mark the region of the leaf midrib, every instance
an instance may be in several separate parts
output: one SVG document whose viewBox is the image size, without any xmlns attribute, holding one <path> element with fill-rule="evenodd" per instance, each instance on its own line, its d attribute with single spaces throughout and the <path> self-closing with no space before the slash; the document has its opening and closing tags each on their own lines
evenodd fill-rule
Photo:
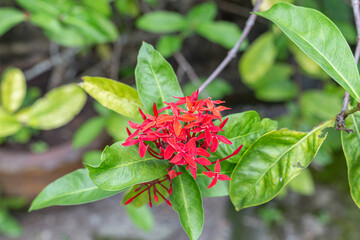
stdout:
<svg viewBox="0 0 360 240">
<path fill-rule="evenodd" d="M 352 92 L 357 98 L 358 99 L 360 98 L 356 93 L 352 87 L 353 86 L 349 85 L 343 76 L 338 70 L 338 69 L 334 67 L 332 63 L 316 48 L 308 41 L 302 37 L 295 31 L 290 30 L 290 29 L 276 20 L 277 19 L 271 18 L 275 22 L 279 25 L 286 29 L 287 29 L 291 32 L 292 32 L 297 36 L 307 43 L 321 55 L 326 61 L 327 62 L 331 65 L 336 72 L 342 79 L 352 91 Z M 284 31 L 287 36 L 288 34 Z M 325 71 L 327 72 L 326 69 Z"/>
<path fill-rule="evenodd" d="M 141 159 L 137 161 L 129 162 L 124 164 L 118 165 L 112 168 L 113 169 L 115 169 L 128 166 L 139 163 L 151 160 L 157 160 L 154 158 L 144 158 L 146 159 Z"/>
<path fill-rule="evenodd" d="M 312 134 L 323 127 L 327 123 L 323 123 L 325 124 L 319 126 L 311 131 L 302 138 L 295 144 L 291 147 L 289 148 L 280 155 L 266 170 L 250 188 L 249 186 L 249 190 L 242 196 L 247 196 L 247 195 L 263 178 L 274 165 L 278 163 L 281 158 L 289 152 L 296 147 Z M 240 163 L 241 161 L 241 160 L 245 155 L 247 153 L 244 153 L 244 154 L 239 161 Z M 245 197 L 241 198 L 244 199 Z"/>
<path fill-rule="evenodd" d="M 193 231 L 191 227 L 190 221 L 190 217 L 188 211 L 188 204 L 185 196 L 185 192 L 182 181 L 182 179 L 180 176 L 179 180 L 180 186 L 181 184 L 181 188 L 183 195 L 184 203 L 186 211 L 185 211 L 187 219 L 188 225 L 190 229 L 191 233 L 193 233 Z"/>
</svg>

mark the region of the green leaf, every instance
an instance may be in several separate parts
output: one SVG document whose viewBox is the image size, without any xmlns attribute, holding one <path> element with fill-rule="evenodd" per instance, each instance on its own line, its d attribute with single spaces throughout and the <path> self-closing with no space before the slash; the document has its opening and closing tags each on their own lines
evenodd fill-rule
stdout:
<svg viewBox="0 0 360 240">
<path fill-rule="evenodd" d="M 167 106 L 164 102 L 170 102 L 175 100 L 174 96 L 179 97 L 184 97 L 175 74 L 170 64 L 163 58 L 159 52 L 155 50 L 150 44 L 143 42 L 138 55 L 138 62 L 135 71 L 136 84 L 140 99 L 148 112 L 153 112 L 153 104 L 155 103 L 158 109 Z"/>
<path fill-rule="evenodd" d="M 94 167 L 98 167 L 101 163 L 102 161 L 101 159 L 102 151 L 98 150 L 87 151 L 83 156 L 83 164 L 86 165 Z"/>
<path fill-rule="evenodd" d="M 224 21 L 217 21 L 215 22 L 203 22 L 196 27 L 196 32 L 200 35 L 212 42 L 219 44 L 225 48 L 230 49 L 234 47 L 236 43 L 239 39 L 242 33 L 238 26 L 235 24 L 230 22 Z M 245 41 L 241 46 L 240 49 L 241 50 L 245 48 L 247 44 Z"/>
<path fill-rule="evenodd" d="M 168 35 L 164 35 L 166 36 L 161 37 L 158 42 L 156 47 L 159 52 L 166 58 L 171 56 L 175 53 L 179 51 L 182 45 L 182 39 L 178 36 Z"/>
<path fill-rule="evenodd" d="M 125 206 L 126 211 L 130 218 L 136 226 L 145 231 L 150 231 L 153 229 L 154 223 L 154 218 L 151 211 L 148 206 L 143 206 L 139 208 L 135 207 L 131 205 L 126 205 L 128 206 Z"/>
<path fill-rule="evenodd" d="M 322 132 L 325 128 L 334 126 L 334 118 L 315 128 L 308 133 L 293 131 L 286 129 L 276 130 L 264 135 L 255 142 L 243 155 L 232 173 L 229 190 L 231 200 L 237 210 L 262 204 L 271 200 L 295 177 L 310 164 L 326 137 L 326 133 L 323 137 Z"/>
<path fill-rule="evenodd" d="M 228 159 L 225 161 L 228 162 L 237 163 L 246 150 L 262 135 L 277 128 L 277 122 L 272 120 L 266 119 L 260 120 L 259 115 L 254 111 L 249 111 L 235 114 L 227 115 L 226 118 L 230 118 L 223 128 L 224 132 L 219 132 L 219 135 L 222 135 L 229 139 L 233 144 L 230 145 L 219 142 L 219 146 L 216 152 L 213 153 L 213 156 L 219 159 L 225 158 L 231 154 L 241 145 L 243 145 L 242 149 L 239 154 Z M 216 124 L 219 124 L 218 120 Z"/>
<path fill-rule="evenodd" d="M 93 117 L 87 121 L 77 129 L 73 137 L 72 144 L 72 145 L 74 149 L 78 149 L 87 146 L 99 136 L 103 130 L 105 126 L 105 119 L 102 117 Z"/>
<path fill-rule="evenodd" d="M 90 176 L 93 181 L 99 188 L 110 191 L 116 191 L 124 189 L 140 183 L 151 181 L 157 179 L 166 175 L 169 165 L 168 161 L 158 160 L 147 153 L 142 159 L 140 156 L 137 146 L 123 147 L 122 142 L 114 143 L 111 147 L 106 147 L 102 156 L 102 163 L 97 167 L 88 166 Z"/>
<path fill-rule="evenodd" d="M 144 15 L 139 18 L 136 22 L 136 26 L 140 29 L 150 32 L 155 33 L 168 33 L 180 31 L 185 29 L 186 25 L 186 21 L 184 17 L 181 15 L 177 13 L 168 11 L 155 11 L 157 12 L 152 12 Z"/>
<path fill-rule="evenodd" d="M 360 190 L 359 186 L 360 182 L 360 152 L 358 151 L 360 140 L 360 112 L 355 112 L 357 113 L 352 114 L 347 118 L 345 122 L 347 128 L 355 130 L 349 134 L 344 131 L 341 131 L 341 138 L 342 146 L 346 160 L 348 169 L 348 179 L 350 187 L 351 196 L 358 207 L 360 208 Z"/>
<path fill-rule="evenodd" d="M 210 22 L 215 19 L 217 12 L 217 8 L 215 4 L 216 3 L 210 2 L 205 2 L 207 3 L 199 4 L 190 9 L 188 13 L 187 18 L 191 27 L 192 28 L 196 29 L 196 27 L 200 24 L 204 22 Z"/>
<path fill-rule="evenodd" d="M 144 108 L 139 98 L 137 91 L 133 88 L 125 84 L 110 79 L 99 77 L 93 77 L 85 76 L 83 78 L 84 82 L 81 86 L 86 92 L 94 98 L 100 103 L 104 106 L 124 116 L 137 119 L 141 119 L 141 116 L 139 112 L 139 108 Z"/>
<path fill-rule="evenodd" d="M 124 206 L 126 202 L 131 198 L 135 196 L 148 187 L 145 185 L 135 185 L 127 191 L 124 196 L 122 200 L 122 203 Z M 129 205 L 139 208 L 149 203 L 149 198 L 148 191 L 144 191 L 144 192 L 137 196 Z M 161 183 L 167 188 L 167 189 L 164 188 L 157 184 L 156 187 L 157 191 L 161 193 L 165 198 L 167 198 L 169 194 L 167 190 L 171 187 L 169 181 L 165 181 Z M 152 204 L 156 206 L 161 205 L 164 201 L 164 199 L 158 195 L 158 202 L 152 200 Z M 154 188 L 150 189 L 150 199 L 154 199 L 153 189 Z"/>
<path fill-rule="evenodd" d="M 277 50 L 274 43 L 274 37 L 271 32 L 267 32 L 259 37 L 253 42 L 245 53 L 241 56 L 238 67 L 240 74 L 244 83 L 249 86 L 254 86 L 271 68 L 274 64 L 275 59 L 277 54 Z"/>
<path fill-rule="evenodd" d="M 329 79 L 329 77 L 327 73 L 315 62 L 294 44 L 290 44 L 290 49 L 293 54 L 296 61 L 299 65 L 302 71 L 307 75 L 311 77 L 322 79 Z"/>
<path fill-rule="evenodd" d="M 95 1 L 91 0 L 82 0 L 82 4 L 97 12 L 98 13 L 108 17 L 111 16 L 112 12 L 111 8 L 108 1 L 106 0 L 99 0 Z"/>
<path fill-rule="evenodd" d="M 49 92 L 42 98 L 38 100 L 30 107 L 29 112 L 29 117 L 28 122 L 29 126 L 37 129 L 48 130 L 52 129 L 57 128 L 66 124 L 72 120 L 82 109 L 86 101 L 86 95 L 82 89 L 75 84 L 68 84 L 54 89 Z"/>
<path fill-rule="evenodd" d="M 16 238 L 20 237 L 22 233 L 22 229 L 18 222 L 9 214 L 6 210 L 0 209 L 0 233 L 12 238 Z"/>
<path fill-rule="evenodd" d="M 8 68 L 3 75 L 1 81 L 1 103 L 4 108 L 10 112 L 14 112 L 18 110 L 22 104 L 24 100 L 26 93 L 26 84 L 25 77 L 23 73 L 20 69 L 16 68 Z"/>
<path fill-rule="evenodd" d="M 128 125 L 129 118 L 116 114 L 111 114 L 106 120 L 106 129 L 109 135 L 111 135 L 115 142 L 125 140 L 128 136 L 128 132 L 127 134 L 126 128 Z"/>
<path fill-rule="evenodd" d="M 259 89 L 265 86 L 275 82 L 280 82 L 289 81 L 290 78 L 293 73 L 293 68 L 291 65 L 282 63 L 275 63 L 264 75 L 264 76 L 258 79 L 257 80 L 254 84 L 250 85 L 247 86 L 254 89 Z"/>
<path fill-rule="evenodd" d="M 228 196 L 229 194 L 229 181 L 218 181 L 216 185 L 209 189 L 207 188 L 213 179 L 205 175 L 201 172 L 198 172 L 196 181 L 198 185 L 201 192 L 202 197 L 217 197 Z M 225 162 L 221 162 L 221 170 L 220 174 L 225 174 L 229 176 L 232 174 L 234 168 L 235 168 L 236 164 L 224 161 Z M 213 170 L 212 166 L 208 167 Z M 206 171 L 205 168 L 204 171 Z"/>
<path fill-rule="evenodd" d="M 173 192 L 170 196 L 170 200 L 174 209 L 178 212 L 181 224 L 191 240 L 198 239 L 202 231 L 204 219 L 201 194 L 198 186 L 192 176 L 191 176 L 184 170 L 183 173 L 172 180 L 173 186 Z"/>
<path fill-rule="evenodd" d="M 341 108 L 342 102 L 341 104 L 342 95 L 336 94 L 338 93 L 329 92 L 322 90 L 308 90 L 301 95 L 300 102 L 300 107 L 303 114 L 308 120 L 310 124 L 322 121 L 331 118 L 336 115 Z"/>
<path fill-rule="evenodd" d="M 135 17 L 139 15 L 140 11 L 138 4 L 138 2 L 133 0 L 118 0 L 114 2 L 117 9 L 121 14 L 133 17 Z"/>
<path fill-rule="evenodd" d="M 306 169 L 303 171 L 291 181 L 290 181 L 289 185 L 288 185 L 290 189 L 297 193 L 304 195 L 308 195 L 309 196 L 314 194 L 315 190 L 314 182 L 313 181 L 310 171 L 307 169 Z"/>
<path fill-rule="evenodd" d="M 265 101 L 273 102 L 286 101 L 293 99 L 297 95 L 298 89 L 295 83 L 291 81 L 287 80 L 283 81 L 275 81 L 271 83 L 264 84 L 260 87 L 256 89 L 255 96 L 259 99 Z"/>
<path fill-rule="evenodd" d="M 46 0 L 16 0 L 17 3 L 22 7 L 33 13 L 43 13 L 47 14 L 51 16 L 58 16 L 61 12 L 59 8 L 57 8 L 57 5 L 53 4 L 50 2 Z"/>
<path fill-rule="evenodd" d="M 8 7 L 2 7 L 4 8 L 0 8 L 0 36 L 2 35 L 15 26 L 26 19 L 26 17 L 24 13 L 16 9 Z"/>
<path fill-rule="evenodd" d="M 20 130 L 22 126 L 16 118 L 16 117 L 8 113 L 0 107 L 0 137 L 6 137 L 14 134 Z"/>
<path fill-rule="evenodd" d="M 303 51 L 311 58 L 336 81 L 357 100 L 360 100 L 360 79 L 358 70 L 351 50 L 345 39 L 338 28 L 325 16 L 317 10 L 299 7 L 284 3 L 278 3 L 266 12 L 256 13 L 260 16 L 264 17 L 272 21 Z"/>
<path fill-rule="evenodd" d="M 119 193 L 119 191 L 105 191 L 100 189 L 96 187 L 89 177 L 88 169 L 79 169 L 58 179 L 51 183 L 43 189 L 41 193 L 35 198 L 30 207 L 29 211 L 31 211 L 51 206 L 60 205 L 74 205 L 92 202 L 106 198 L 115 195 Z"/>
</svg>

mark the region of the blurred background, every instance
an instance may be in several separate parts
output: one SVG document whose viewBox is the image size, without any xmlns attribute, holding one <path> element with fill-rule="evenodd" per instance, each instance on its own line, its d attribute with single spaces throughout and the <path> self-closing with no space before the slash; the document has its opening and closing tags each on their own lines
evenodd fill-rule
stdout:
<svg viewBox="0 0 360 240">
<path fill-rule="evenodd" d="M 236 43 L 253 6 L 252 0 L 218 0 L 212 1 L 180 0 L 0 0 L 0 96 L 0 239 L 83 239 L 174 239 L 187 239 L 175 212 L 165 204 L 152 209 L 152 213 L 134 223 L 121 205 L 121 194 L 95 203 L 68 207 L 54 207 L 29 213 L 27 209 L 32 199 L 49 183 L 99 157 L 104 146 L 126 138 L 125 125 L 128 119 L 106 109 L 85 94 L 75 83 L 81 82 L 81 76 L 103 76 L 133 85 L 137 53 L 143 41 L 153 44 L 173 66 L 185 94 L 192 94 L 213 71 Z M 246 41 L 241 47 L 237 57 L 203 93 L 203 97 L 225 100 L 232 109 L 229 113 L 255 110 L 263 117 L 269 117 L 279 121 L 280 128 L 308 131 L 315 125 L 336 115 L 341 108 L 343 90 L 325 72 L 288 40 L 278 28 L 262 18 L 258 18 Z M 200 239 L 358 239 L 359 233 L 360 212 L 351 199 L 347 182 L 345 159 L 341 151 L 340 132 L 330 131 L 329 136 L 309 168 L 291 182 L 276 199 L 263 205 L 236 212 L 227 197 L 204 199 L 205 227 Z M 350 0 L 264 0 L 260 10 L 266 10 L 277 2 L 286 2 L 317 9 L 327 16 L 337 25 L 352 48 L 356 45 L 356 36 Z"/>
</svg>

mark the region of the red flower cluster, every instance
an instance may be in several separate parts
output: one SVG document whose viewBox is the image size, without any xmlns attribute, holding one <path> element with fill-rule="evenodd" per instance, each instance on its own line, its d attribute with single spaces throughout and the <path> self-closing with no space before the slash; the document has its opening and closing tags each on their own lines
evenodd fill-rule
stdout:
<svg viewBox="0 0 360 240">
<path fill-rule="evenodd" d="M 213 180 L 208 188 L 210 188 L 216 184 L 217 180 L 231 180 L 228 176 L 220 173 L 220 162 L 237 154 L 241 149 L 242 145 L 233 153 L 226 158 L 212 162 L 206 159 L 212 155 L 207 151 L 215 152 L 219 145 L 219 141 L 228 144 L 233 144 L 226 137 L 219 135 L 228 119 L 222 120 L 220 112 L 230 108 L 222 106 L 215 106 L 225 102 L 220 100 L 202 99 L 198 100 L 198 90 L 190 96 L 182 97 L 177 97 L 177 102 L 165 103 L 167 106 L 159 110 L 154 103 L 153 110 L 154 116 L 144 113 L 139 109 L 144 121 L 140 125 L 129 121 L 130 127 L 136 130 L 132 133 L 127 129 L 129 136 L 123 144 L 123 146 L 129 146 L 139 144 L 139 155 L 144 158 L 146 152 L 158 159 L 168 160 L 172 165 L 168 170 L 168 174 L 166 179 L 170 181 L 170 189 L 167 189 L 170 195 L 172 191 L 171 180 L 182 173 L 171 169 L 176 165 L 179 166 L 185 166 L 192 174 L 195 180 L 197 176 L 197 170 L 199 165 L 203 166 L 207 171 L 203 171 L 204 174 Z M 148 188 L 150 204 L 151 206 L 151 201 L 150 194 L 152 185 L 155 192 L 157 182 L 152 181 Z M 218 127 L 212 122 L 218 118 L 222 122 Z M 214 172 L 207 167 L 215 163 Z M 139 193 L 126 203 L 126 205 L 139 195 Z M 172 111 L 171 115 L 163 113 L 166 111 Z M 186 110 L 182 109 L 183 104 L 186 106 Z"/>
</svg>

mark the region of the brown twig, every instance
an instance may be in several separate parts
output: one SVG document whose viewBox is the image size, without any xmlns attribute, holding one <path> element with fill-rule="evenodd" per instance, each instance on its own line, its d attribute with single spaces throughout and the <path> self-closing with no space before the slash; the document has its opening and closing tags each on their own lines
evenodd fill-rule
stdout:
<svg viewBox="0 0 360 240">
<path fill-rule="evenodd" d="M 257 15 L 253 14 L 252 13 L 246 22 L 245 27 L 241 36 L 238 41 L 232 49 L 231 49 L 226 57 L 208 78 L 199 88 L 199 92 L 201 92 L 215 79 L 230 62 L 233 58 L 235 58 L 239 48 L 246 38 L 254 24 L 256 19 Z M 261 3 L 262 3 L 262 0 L 258 0 L 255 5 L 253 9 L 253 12 L 257 12 Z"/>
<path fill-rule="evenodd" d="M 343 98 L 343 102 L 341 110 L 339 114 L 337 115 L 336 120 L 337 124 L 336 125 L 336 129 L 339 130 L 343 130 L 347 132 L 348 133 L 352 132 L 354 130 L 346 128 L 345 121 L 346 117 L 350 114 L 347 111 L 347 107 L 349 102 L 350 96 L 351 95 L 347 92 L 346 91 Z M 357 42 L 356 49 L 354 55 L 356 63 L 357 64 L 359 60 L 360 52 L 360 17 L 359 0 L 352 0 L 351 2 L 353 10 L 356 28 L 357 30 Z"/>
</svg>

